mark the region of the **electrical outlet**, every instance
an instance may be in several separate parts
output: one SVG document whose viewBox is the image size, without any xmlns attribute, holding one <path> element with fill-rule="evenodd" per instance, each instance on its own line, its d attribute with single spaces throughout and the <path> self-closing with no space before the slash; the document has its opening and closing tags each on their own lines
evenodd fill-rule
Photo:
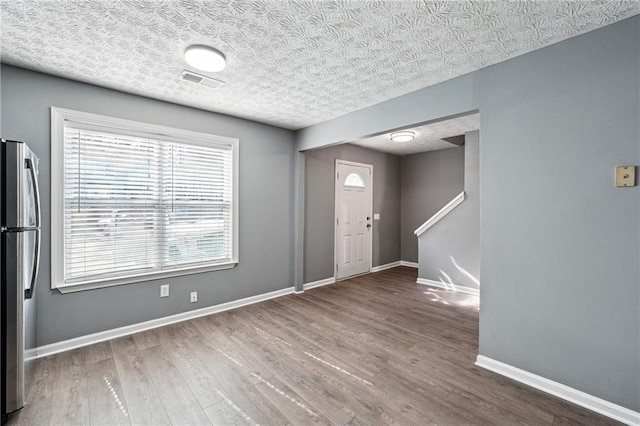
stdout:
<svg viewBox="0 0 640 426">
<path fill-rule="evenodd" d="M 192 303 L 196 303 L 198 300 L 198 296 L 196 291 L 190 293 L 190 302 Z"/>
<path fill-rule="evenodd" d="M 168 284 L 164 285 L 161 285 L 160 288 L 160 296 L 161 298 L 170 296 L 169 295 L 169 285 Z"/>
</svg>

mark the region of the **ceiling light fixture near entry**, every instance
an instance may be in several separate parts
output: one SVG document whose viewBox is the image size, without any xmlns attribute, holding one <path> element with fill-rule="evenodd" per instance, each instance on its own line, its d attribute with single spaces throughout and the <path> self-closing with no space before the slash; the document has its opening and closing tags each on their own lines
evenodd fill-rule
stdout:
<svg viewBox="0 0 640 426">
<path fill-rule="evenodd" d="M 192 45 L 187 48 L 184 54 L 185 61 L 193 67 L 199 70 L 207 72 L 218 72 L 223 70 L 226 65 L 226 58 L 221 52 L 211 47 L 203 45 Z"/>
<path fill-rule="evenodd" d="M 393 142 L 408 142 L 414 139 L 414 137 L 415 133 L 411 131 L 402 131 L 400 132 L 393 133 L 389 136 Z"/>
</svg>

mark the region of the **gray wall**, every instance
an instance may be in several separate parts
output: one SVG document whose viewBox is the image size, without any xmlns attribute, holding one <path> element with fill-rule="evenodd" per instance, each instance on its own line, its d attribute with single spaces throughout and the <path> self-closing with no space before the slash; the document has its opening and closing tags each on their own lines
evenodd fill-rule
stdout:
<svg viewBox="0 0 640 426">
<path fill-rule="evenodd" d="M 437 115 L 463 113 L 479 106 L 481 113 L 480 168 L 481 172 L 481 276 L 480 353 L 629 408 L 640 411 L 640 187 L 615 189 L 613 179 L 614 165 L 640 165 L 640 17 L 634 17 L 496 65 L 464 77 L 475 84 L 457 85 L 445 83 L 353 113 L 298 132 L 297 147 L 320 146 L 363 135 L 384 132 L 389 126 L 404 127 L 422 120 L 415 116 L 423 110 L 427 121 Z"/>
<path fill-rule="evenodd" d="M 414 154 L 401 157 L 401 257 L 402 261 L 418 262 L 418 240 L 414 232 L 421 225 L 462 191 L 464 187 L 464 169 L 465 147 L 459 147 Z"/>
<path fill-rule="evenodd" d="M 419 237 L 419 277 L 471 288 L 477 291 L 480 274 L 480 221 L 479 216 L 480 208 L 479 175 L 479 131 L 465 134 L 464 171 L 464 182 L 465 200 L 447 215 Z"/>
<path fill-rule="evenodd" d="M 96 332 L 226 302 L 291 286 L 293 281 L 293 185 L 294 139 L 291 131 L 230 117 L 145 98 L 2 65 L 2 117 L 4 137 L 27 141 L 41 159 L 40 179 L 42 190 L 44 232 L 42 260 L 37 294 L 38 326 L 37 344 L 42 345 Z M 55 106 L 238 138 L 240 142 L 240 228 L 239 265 L 234 269 L 120 286 L 63 295 L 50 289 L 50 106 Z M 171 283 L 170 298 L 159 299 L 159 285 Z M 191 304 L 188 299 L 189 291 L 198 291 L 199 303 Z"/>
<path fill-rule="evenodd" d="M 372 265 L 376 266 L 400 260 L 400 160 L 398 156 L 378 152 L 353 145 L 345 144 L 306 152 L 305 199 L 304 272 L 304 284 L 334 276 L 334 201 L 335 160 L 339 159 L 369 164 L 373 165 L 373 213 L 380 213 L 381 220 L 372 222 L 372 236 L 373 252 Z"/>
<path fill-rule="evenodd" d="M 480 353 L 635 410 L 640 409 L 640 188 L 615 188 L 613 175 L 615 165 L 640 165 L 640 20 L 639 16 L 488 68 L 481 73 L 481 264 Z"/>
</svg>

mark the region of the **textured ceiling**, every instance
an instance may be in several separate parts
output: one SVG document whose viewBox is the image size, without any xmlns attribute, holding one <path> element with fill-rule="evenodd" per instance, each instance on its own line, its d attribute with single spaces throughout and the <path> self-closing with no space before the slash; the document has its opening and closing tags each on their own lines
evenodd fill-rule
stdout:
<svg viewBox="0 0 640 426">
<path fill-rule="evenodd" d="M 396 130 L 392 132 L 355 141 L 349 143 L 378 151 L 399 155 L 405 155 L 428 151 L 457 147 L 458 145 L 453 144 L 443 140 L 442 139 L 465 134 L 467 132 L 479 129 L 479 113 L 465 116 L 401 130 L 409 130 L 414 132 L 415 136 L 413 140 L 409 142 L 392 142 L 389 135 L 400 130 Z"/>
<path fill-rule="evenodd" d="M 428 1 L 300 0 L 208 1 L 78 0 L 0 0 L 2 62 L 133 93 L 238 116 L 293 129 L 304 127 L 449 79 L 640 13 L 639 1 L 480 1 L 438 2 Z M 228 59 L 227 69 L 211 76 L 226 82 L 224 86 L 213 89 L 178 80 L 181 71 L 187 67 L 182 58 L 183 49 L 193 43 L 210 45 L 223 51 Z"/>
</svg>

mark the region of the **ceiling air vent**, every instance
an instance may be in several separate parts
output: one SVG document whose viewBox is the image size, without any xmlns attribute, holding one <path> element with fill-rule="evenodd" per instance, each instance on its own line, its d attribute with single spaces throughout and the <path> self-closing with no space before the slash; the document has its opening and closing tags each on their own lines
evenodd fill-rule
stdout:
<svg viewBox="0 0 640 426">
<path fill-rule="evenodd" d="M 213 88 L 217 88 L 225 84 L 223 81 L 200 75 L 191 71 L 183 70 L 180 76 L 180 79 L 183 80 L 202 85 Z"/>
</svg>

